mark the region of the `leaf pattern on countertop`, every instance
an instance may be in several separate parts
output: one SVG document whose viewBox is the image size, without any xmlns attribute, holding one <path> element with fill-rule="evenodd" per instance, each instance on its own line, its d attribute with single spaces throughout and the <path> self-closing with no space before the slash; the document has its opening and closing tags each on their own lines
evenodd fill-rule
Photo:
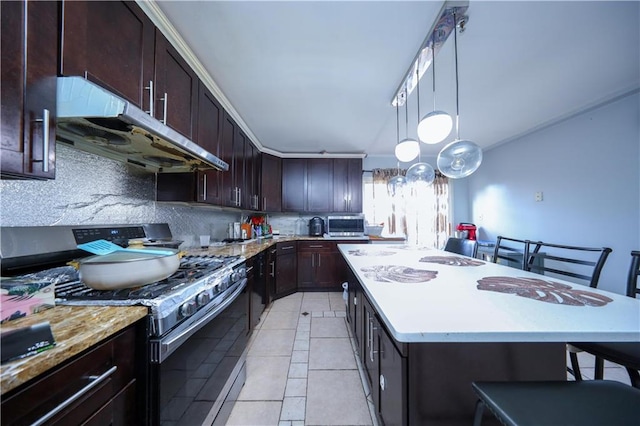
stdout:
<svg viewBox="0 0 640 426">
<path fill-rule="evenodd" d="M 425 256 L 418 261 L 428 263 L 433 263 L 452 266 L 480 266 L 486 264 L 482 261 L 478 260 L 464 257 L 454 256 Z"/>
<path fill-rule="evenodd" d="M 405 266 L 393 265 L 377 265 L 370 267 L 363 267 L 361 270 L 367 278 L 380 282 L 419 283 L 426 282 L 436 278 L 438 272 L 429 270 L 417 269 Z"/>
<path fill-rule="evenodd" d="M 478 284 L 477 289 L 511 294 L 548 303 L 575 306 L 586 306 L 599 307 L 607 304 L 613 300 L 608 297 L 591 291 L 585 290 L 575 289 L 568 285 L 553 281 L 549 281 L 535 278 L 495 276 L 493 277 L 486 277 L 478 280 Z"/>
<path fill-rule="evenodd" d="M 361 249 L 356 249 L 354 250 L 350 250 L 348 251 L 349 255 L 358 256 L 390 256 L 396 254 L 396 252 L 392 251 L 369 251 Z"/>
</svg>

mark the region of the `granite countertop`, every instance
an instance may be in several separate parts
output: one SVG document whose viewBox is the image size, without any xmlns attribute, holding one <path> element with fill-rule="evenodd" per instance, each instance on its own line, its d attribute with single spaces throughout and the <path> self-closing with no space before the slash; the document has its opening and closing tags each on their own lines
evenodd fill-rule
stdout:
<svg viewBox="0 0 640 426">
<path fill-rule="evenodd" d="M 141 306 L 128 307 L 118 306 L 94 306 L 88 307 L 59 305 L 53 308 L 0 326 L 0 330 L 16 327 L 27 326 L 49 320 L 56 343 L 55 347 L 36 355 L 3 364 L 0 368 L 0 385 L 2 394 L 11 390 L 67 360 L 86 349 L 96 344 L 146 316 L 149 308 Z M 207 249 L 195 248 L 184 249 L 187 254 L 236 255 L 249 259 L 279 242 L 302 241 L 332 241 L 321 237 L 293 235 L 266 239 L 258 239 L 242 243 L 233 243 L 222 246 L 212 246 Z"/>
<path fill-rule="evenodd" d="M 399 342 L 521 342 L 640 341 L 640 300 L 542 275 L 434 249 L 389 245 L 361 245 L 339 244 L 338 248 L 356 275 L 368 297 L 380 315 L 392 336 Z"/>
<path fill-rule="evenodd" d="M 56 342 L 56 346 L 39 354 L 3 364 L 0 368 L 0 385 L 2 395 L 65 361 L 141 319 L 147 315 L 149 309 L 140 306 L 132 307 L 101 307 L 57 306 L 45 311 L 4 324 L 0 328 L 4 330 L 15 327 L 28 326 L 45 321 L 49 321 Z"/>
</svg>

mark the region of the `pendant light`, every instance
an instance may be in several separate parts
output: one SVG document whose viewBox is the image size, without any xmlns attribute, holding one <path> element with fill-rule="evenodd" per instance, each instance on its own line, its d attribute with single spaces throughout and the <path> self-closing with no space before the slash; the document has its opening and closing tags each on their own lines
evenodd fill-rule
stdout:
<svg viewBox="0 0 640 426">
<path fill-rule="evenodd" d="M 456 139 L 442 149 L 437 158 L 437 166 L 441 173 L 450 178 L 462 178 L 468 176 L 477 170 L 481 163 L 483 157 L 481 148 L 473 142 L 468 140 L 460 140 L 459 135 L 459 99 L 458 64 L 457 30 L 458 24 L 455 12 L 454 14 L 454 41 L 456 77 Z M 464 28 L 465 22 L 464 17 L 460 22 L 461 29 Z"/>
<path fill-rule="evenodd" d="M 406 99 L 405 104 L 405 121 L 406 137 L 396 145 L 395 150 L 395 154 L 397 159 L 402 162 L 411 162 L 418 156 L 419 152 L 419 142 L 408 137 L 408 102 Z"/>
<path fill-rule="evenodd" d="M 432 84 L 433 100 L 434 104 L 433 111 L 425 115 L 420 121 L 417 128 L 418 139 L 422 142 L 428 144 L 436 144 L 442 141 L 451 133 L 453 122 L 451 116 L 444 111 L 436 110 L 435 81 L 435 39 L 437 32 L 434 32 L 431 48 L 432 64 Z"/>
<path fill-rule="evenodd" d="M 406 175 L 407 183 L 411 185 L 424 184 L 429 185 L 435 180 L 435 172 L 433 168 L 430 164 L 421 161 L 420 151 L 420 147 L 418 147 L 419 155 L 418 163 L 412 165 L 407 171 Z M 420 116 L 420 101 L 419 80 L 418 78 L 416 93 L 417 91 L 418 115 L 418 119 Z M 416 75 L 418 72 L 416 69 Z"/>
<path fill-rule="evenodd" d="M 400 174 L 400 170 L 399 163 L 397 163 L 397 175 L 391 178 L 387 182 L 387 189 L 388 193 L 391 197 L 402 196 L 405 194 L 403 192 L 406 185 L 406 178 Z M 396 140 L 399 140 L 399 105 L 396 103 Z M 396 148 L 396 156 L 397 154 L 397 146 Z"/>
</svg>

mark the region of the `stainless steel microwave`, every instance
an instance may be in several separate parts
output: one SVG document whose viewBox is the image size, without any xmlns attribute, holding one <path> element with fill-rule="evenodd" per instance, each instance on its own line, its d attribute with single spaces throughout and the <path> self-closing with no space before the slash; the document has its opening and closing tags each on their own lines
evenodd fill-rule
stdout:
<svg viewBox="0 0 640 426">
<path fill-rule="evenodd" d="M 365 228 L 365 219 L 363 215 L 354 215 L 350 216 L 327 216 L 327 234 L 330 236 L 364 236 Z"/>
</svg>

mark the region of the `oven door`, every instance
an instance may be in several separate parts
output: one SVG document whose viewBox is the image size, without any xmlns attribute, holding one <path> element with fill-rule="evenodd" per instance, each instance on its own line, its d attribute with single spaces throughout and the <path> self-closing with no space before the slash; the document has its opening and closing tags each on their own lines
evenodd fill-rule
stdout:
<svg viewBox="0 0 640 426">
<path fill-rule="evenodd" d="M 244 381 L 244 364 L 249 331 L 248 322 L 249 297 L 246 286 L 248 280 L 244 279 L 232 291 L 225 301 L 185 328 L 179 327 L 160 338 L 151 340 L 151 352 L 156 354 L 152 360 L 150 382 L 150 424 L 155 425 L 201 425 L 206 418 L 215 418 L 225 400 L 233 396 L 228 394 L 236 379 Z"/>
</svg>

